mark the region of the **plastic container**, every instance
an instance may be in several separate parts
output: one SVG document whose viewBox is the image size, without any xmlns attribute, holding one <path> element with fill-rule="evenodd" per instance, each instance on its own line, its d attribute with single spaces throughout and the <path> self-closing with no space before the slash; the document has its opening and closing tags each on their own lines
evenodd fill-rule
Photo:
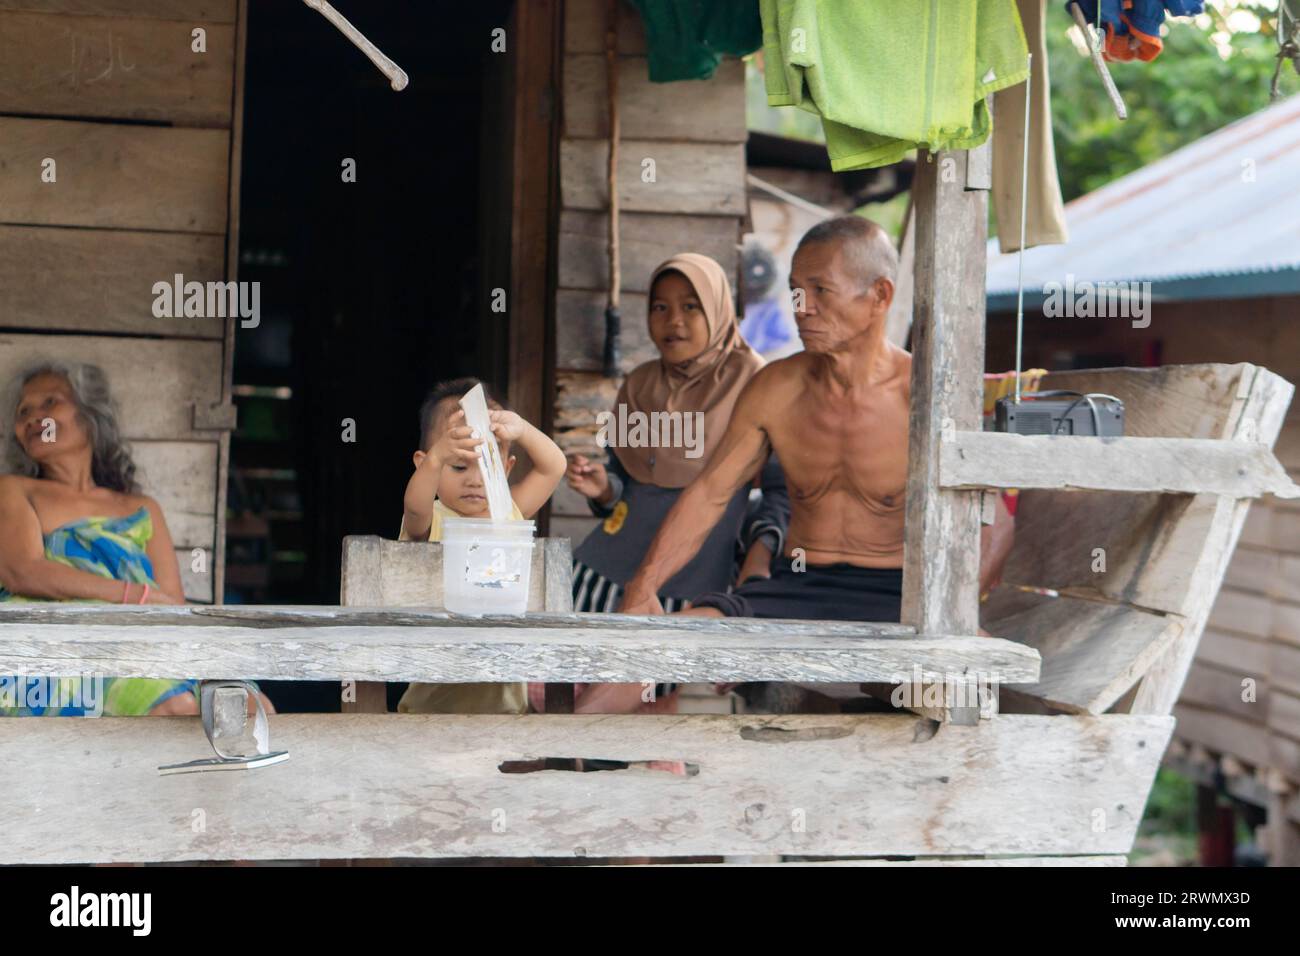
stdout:
<svg viewBox="0 0 1300 956">
<path fill-rule="evenodd" d="M 444 600 L 447 611 L 474 616 L 505 614 L 523 614 L 527 609 L 536 523 L 531 520 L 495 522 L 486 518 L 444 518 L 442 525 Z"/>
</svg>

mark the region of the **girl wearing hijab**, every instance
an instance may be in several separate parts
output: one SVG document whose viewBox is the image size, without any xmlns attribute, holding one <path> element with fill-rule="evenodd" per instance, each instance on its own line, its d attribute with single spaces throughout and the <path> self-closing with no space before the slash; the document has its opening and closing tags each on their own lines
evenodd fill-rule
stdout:
<svg viewBox="0 0 1300 956">
<path fill-rule="evenodd" d="M 723 436 L 739 393 L 765 362 L 742 339 L 726 274 L 715 259 L 686 252 L 661 263 L 652 276 L 648 308 L 649 333 L 661 356 L 632 370 L 617 394 L 617 407 L 605 430 L 611 452 L 608 466 L 574 455 L 566 476 L 571 487 L 585 495 L 594 514 L 605 519 L 575 551 L 573 590 L 575 611 L 615 611 L 624 585 L 638 568 L 658 528 L 684 488 L 702 471 Z M 736 549 L 743 522 L 747 536 L 740 543 L 748 553 L 741 576 L 767 575 L 771 555 L 781 553 L 790 508 L 779 466 L 773 458 L 762 471 L 763 504 L 745 521 L 750 488 L 738 491 L 701 549 L 683 569 L 666 582 L 659 598 L 668 613 L 683 608 L 694 595 L 727 590 L 733 581 Z M 580 684 L 575 712 L 675 711 L 675 693 L 661 684 L 652 701 L 646 701 L 639 685 L 592 685 L 584 694 Z M 654 423 L 653 413 L 680 413 L 682 441 L 652 444 L 669 430 L 650 427 L 641 431 L 650 441 L 639 441 L 635 422 Z"/>
</svg>

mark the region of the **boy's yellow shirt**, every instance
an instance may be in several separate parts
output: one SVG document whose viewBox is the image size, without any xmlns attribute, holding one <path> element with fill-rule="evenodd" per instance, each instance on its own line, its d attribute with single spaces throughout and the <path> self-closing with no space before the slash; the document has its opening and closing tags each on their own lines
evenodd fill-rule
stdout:
<svg viewBox="0 0 1300 956">
<path fill-rule="evenodd" d="M 429 534 L 426 540 L 432 542 L 440 542 L 442 537 L 442 517 L 460 518 L 464 517 L 435 498 L 433 505 Z M 525 520 L 517 504 L 512 500 L 512 506 L 510 520 Z M 406 530 L 403 516 L 398 540 L 405 541 L 413 540 Z"/>
<path fill-rule="evenodd" d="M 528 713 L 527 683 L 477 683 L 453 684 L 411 683 L 398 704 L 399 713 L 439 713 L 502 714 L 519 715 Z M 464 517 L 435 498 L 428 539 L 431 542 L 441 542 L 442 522 L 443 517 L 459 518 Z M 518 506 L 512 501 L 511 520 L 525 520 Z M 413 539 L 406 532 L 403 517 L 398 540 L 408 541 Z"/>
</svg>

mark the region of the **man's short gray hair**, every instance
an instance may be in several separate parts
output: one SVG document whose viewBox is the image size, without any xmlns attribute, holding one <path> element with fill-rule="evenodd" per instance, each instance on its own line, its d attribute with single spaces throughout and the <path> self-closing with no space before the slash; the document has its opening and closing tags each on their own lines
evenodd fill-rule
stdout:
<svg viewBox="0 0 1300 956">
<path fill-rule="evenodd" d="M 884 277 L 895 283 L 898 269 L 898 254 L 891 240 L 883 228 L 872 220 L 857 215 L 846 215 L 825 220 L 815 225 L 805 233 L 795 251 L 795 255 L 806 246 L 815 243 L 835 242 L 839 244 L 847 270 L 858 279 L 864 292 L 876 279 Z"/>
</svg>

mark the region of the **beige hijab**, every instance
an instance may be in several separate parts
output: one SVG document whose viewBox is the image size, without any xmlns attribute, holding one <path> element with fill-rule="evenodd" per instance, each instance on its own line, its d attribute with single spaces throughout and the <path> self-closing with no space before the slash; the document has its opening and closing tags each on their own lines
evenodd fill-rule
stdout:
<svg viewBox="0 0 1300 956">
<path fill-rule="evenodd" d="M 678 488 L 688 485 L 702 470 L 724 434 L 740 391 L 765 363 L 741 337 L 726 273 L 712 257 L 685 252 L 668 259 L 654 271 L 650 288 L 663 272 L 673 270 L 682 273 L 692 285 L 702 305 L 709 332 L 708 344 L 701 354 L 688 361 L 671 365 L 662 358 L 643 364 L 632 371 L 619 390 L 617 402 L 627 407 L 628 412 L 703 412 L 703 454 L 697 458 L 686 458 L 686 447 L 614 447 L 615 452 L 629 474 L 638 481 L 663 487 Z"/>
</svg>

